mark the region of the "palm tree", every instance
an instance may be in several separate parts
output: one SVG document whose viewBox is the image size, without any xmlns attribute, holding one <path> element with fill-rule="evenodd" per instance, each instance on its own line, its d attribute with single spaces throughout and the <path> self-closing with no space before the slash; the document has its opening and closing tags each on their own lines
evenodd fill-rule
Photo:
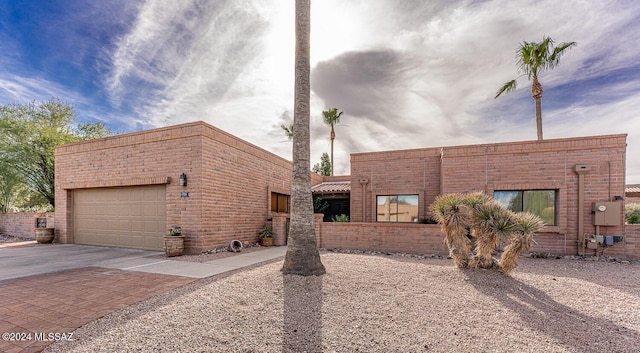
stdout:
<svg viewBox="0 0 640 353">
<path fill-rule="evenodd" d="M 538 140 L 543 140 L 541 109 L 541 99 L 543 91 L 540 83 L 538 80 L 538 74 L 548 69 L 553 69 L 559 64 L 559 60 L 566 50 L 577 45 L 576 42 L 562 43 L 553 49 L 553 39 L 544 35 L 542 42 L 529 42 L 523 41 L 517 50 L 516 59 L 517 57 L 518 71 L 527 76 L 532 81 L 531 92 L 535 102 L 536 114 L 537 136 Z M 517 87 L 517 78 L 504 84 L 497 92 L 495 98 L 498 98 L 502 93 L 514 91 Z"/>
<path fill-rule="evenodd" d="M 324 274 L 326 271 L 321 261 L 315 237 L 313 207 L 311 188 L 310 161 L 310 23 L 310 0 L 296 0 L 295 31 L 296 42 L 295 51 L 294 125 L 293 144 L 292 200 L 290 229 L 288 246 L 282 270 L 283 274 L 289 274 L 307 276 Z"/>
<path fill-rule="evenodd" d="M 293 137 L 293 132 L 294 124 L 293 120 L 290 115 L 289 110 L 286 110 L 281 114 L 280 119 L 282 122 L 282 124 L 280 124 L 280 127 L 289 141 L 292 141 Z"/>
<path fill-rule="evenodd" d="M 293 121 L 285 123 L 284 123 L 280 126 L 284 132 L 289 141 L 291 141 L 293 138 L 293 131 L 294 125 Z"/>
<path fill-rule="evenodd" d="M 343 112 L 338 112 L 337 108 L 332 108 L 326 111 L 323 111 L 324 120 L 325 124 L 329 125 L 331 128 L 330 138 L 331 140 L 331 176 L 335 175 L 333 169 L 334 163 L 333 144 L 335 136 L 334 126 L 340 122 L 340 117 Z"/>
</svg>

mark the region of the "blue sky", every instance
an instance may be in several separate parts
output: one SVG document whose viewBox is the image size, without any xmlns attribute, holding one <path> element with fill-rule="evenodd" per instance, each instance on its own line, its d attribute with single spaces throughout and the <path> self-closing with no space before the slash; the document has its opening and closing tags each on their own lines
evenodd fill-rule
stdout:
<svg viewBox="0 0 640 353">
<path fill-rule="evenodd" d="M 640 48 L 637 36 L 640 31 L 640 4 L 636 1 L 528 1 L 514 0 L 476 1 L 312 0 L 312 161 L 319 162 L 321 153 L 329 151 L 329 128 L 322 123 L 321 111 L 335 106 L 345 113 L 336 129 L 335 158 L 337 174 L 349 173 L 349 153 L 398 149 L 529 140 L 536 139 L 534 107 L 526 77 L 518 79 L 519 90 L 494 100 L 495 91 L 505 82 L 516 77 L 515 50 L 521 41 L 538 41 L 547 34 L 559 42 L 576 41 L 579 45 L 566 54 L 556 69 L 540 74 L 545 139 L 609 134 L 628 133 L 627 183 L 640 183 Z M 278 126 L 293 113 L 294 14 L 292 1 L 277 0 L 85 1 L 76 0 L 20 1 L 0 0 L 0 104 L 57 98 L 75 105 L 78 117 L 85 121 L 103 121 L 113 130 L 128 132 L 201 120 L 284 157 L 291 158 L 291 146 Z"/>
</svg>

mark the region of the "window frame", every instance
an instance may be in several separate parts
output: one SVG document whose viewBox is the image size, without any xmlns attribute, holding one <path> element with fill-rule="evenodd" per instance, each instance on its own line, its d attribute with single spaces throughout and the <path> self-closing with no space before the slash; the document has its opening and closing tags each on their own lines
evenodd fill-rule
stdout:
<svg viewBox="0 0 640 353">
<path fill-rule="evenodd" d="M 493 190 L 493 196 L 494 200 L 495 200 L 506 208 L 511 210 L 515 212 L 529 212 L 538 216 L 544 220 L 548 217 L 545 217 L 541 214 L 536 214 L 535 212 L 527 211 L 527 205 L 525 196 L 527 192 L 553 192 L 553 223 L 547 223 L 545 222 L 544 226 L 558 226 L 558 215 L 559 189 L 502 189 L 500 190 Z M 501 197 L 496 197 L 496 193 L 518 193 L 517 197 L 521 200 L 519 202 L 520 210 L 514 210 L 507 205 L 500 201 Z"/>
<path fill-rule="evenodd" d="M 419 218 L 420 204 L 420 194 L 381 194 L 376 196 L 375 212 L 376 218 L 376 222 L 383 223 L 414 223 L 418 222 Z M 415 197 L 416 201 L 415 208 L 416 206 L 416 211 L 415 218 L 411 220 L 407 221 L 402 221 L 398 219 L 400 214 L 399 209 L 400 202 L 397 201 L 401 199 L 407 197 Z M 392 216 L 390 214 L 390 219 L 388 220 L 381 219 L 378 210 L 380 204 L 378 199 L 382 197 L 387 197 L 396 198 L 395 220 L 392 220 Z M 411 203 L 408 204 L 412 205 Z"/>
<path fill-rule="evenodd" d="M 270 199 L 270 212 L 278 214 L 286 214 L 290 213 L 290 195 L 275 192 L 271 192 Z M 284 198 L 284 211 L 281 211 L 282 207 L 281 206 L 281 202 Z M 274 202 L 274 196 L 275 198 L 275 205 Z"/>
</svg>

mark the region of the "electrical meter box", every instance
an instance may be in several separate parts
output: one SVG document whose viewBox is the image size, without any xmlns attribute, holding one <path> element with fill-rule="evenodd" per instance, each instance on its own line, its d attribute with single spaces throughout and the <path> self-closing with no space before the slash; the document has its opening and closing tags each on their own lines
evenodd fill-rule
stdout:
<svg viewBox="0 0 640 353">
<path fill-rule="evenodd" d="M 622 203 L 620 202 L 594 202 L 593 206 L 594 214 L 594 225 L 605 226 L 619 226 L 622 215 L 621 207 Z"/>
</svg>

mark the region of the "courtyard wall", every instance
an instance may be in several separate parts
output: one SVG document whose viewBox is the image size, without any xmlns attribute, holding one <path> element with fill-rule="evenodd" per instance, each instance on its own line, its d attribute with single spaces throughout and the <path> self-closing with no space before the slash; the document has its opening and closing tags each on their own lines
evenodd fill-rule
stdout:
<svg viewBox="0 0 640 353">
<path fill-rule="evenodd" d="M 35 239 L 35 228 L 36 218 L 47 218 L 47 227 L 51 228 L 55 228 L 55 218 L 53 212 L 16 212 L 14 213 L 0 213 L 0 234 L 14 236 L 29 239 Z"/>
</svg>

